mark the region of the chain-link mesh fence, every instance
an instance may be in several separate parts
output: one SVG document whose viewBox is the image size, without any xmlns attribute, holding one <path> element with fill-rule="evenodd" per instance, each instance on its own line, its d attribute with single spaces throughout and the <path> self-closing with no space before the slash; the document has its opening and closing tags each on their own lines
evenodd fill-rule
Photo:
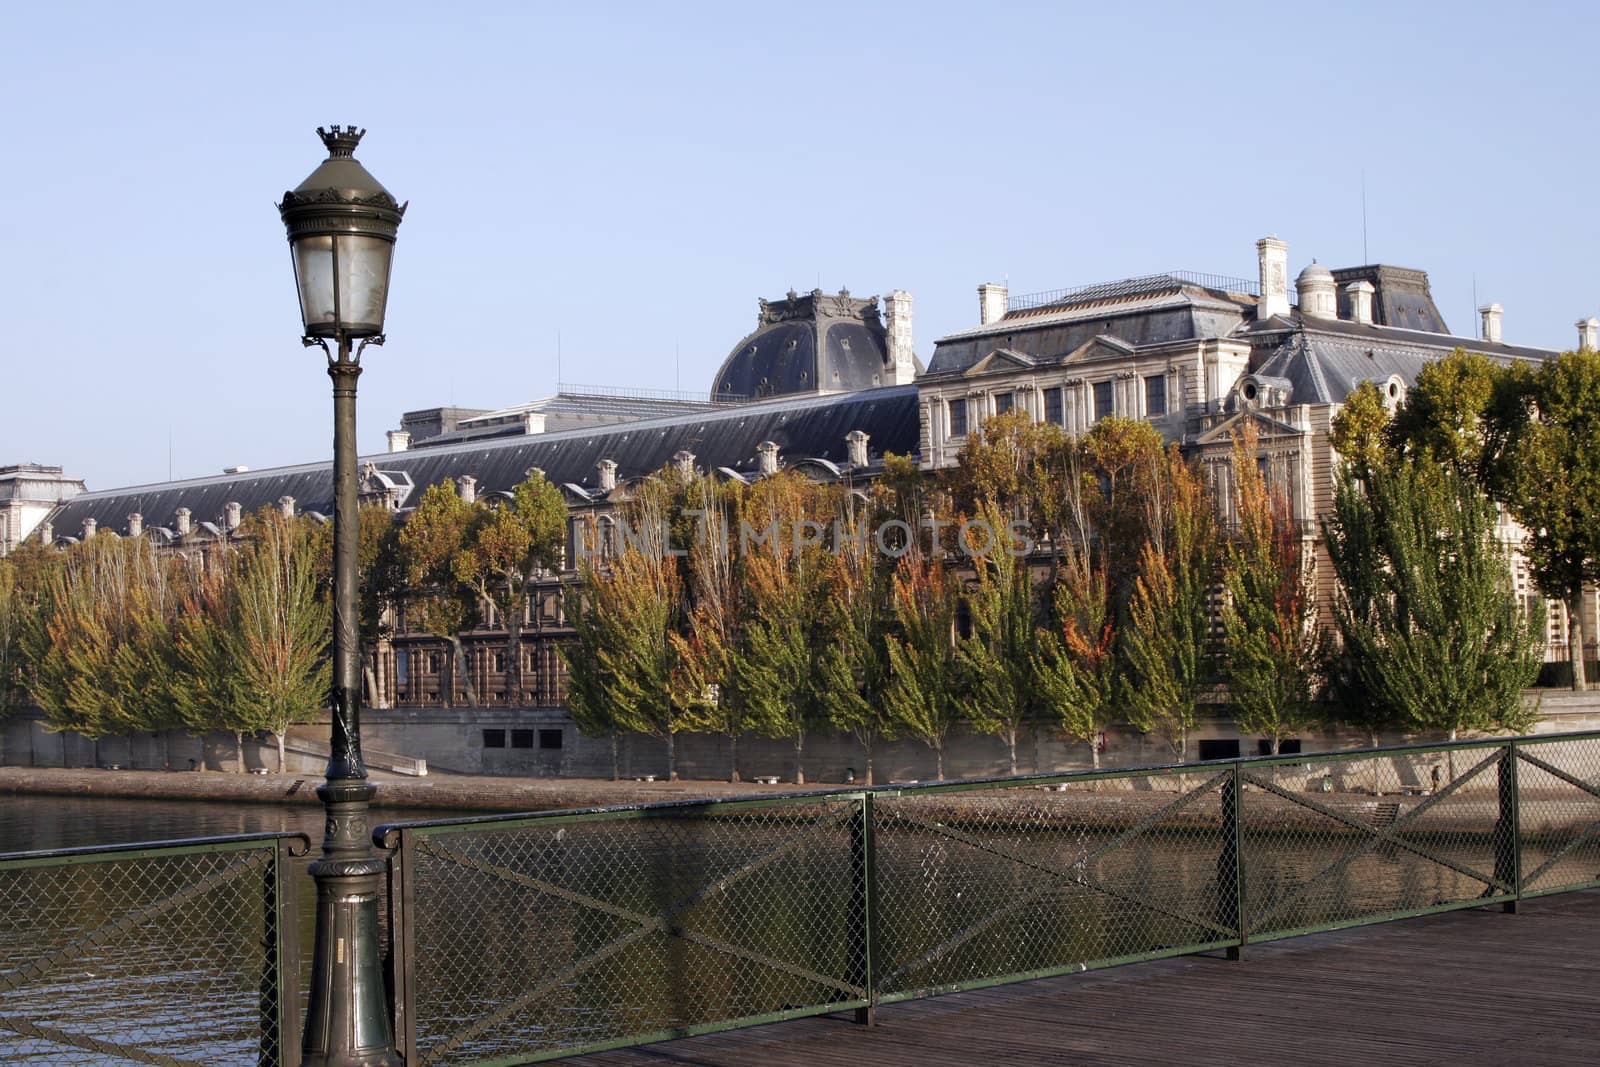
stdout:
<svg viewBox="0 0 1600 1067">
<path fill-rule="evenodd" d="M 1516 744 L 1521 891 L 1526 896 L 1600 886 L 1600 734 L 1583 737 L 1522 740 Z"/>
<path fill-rule="evenodd" d="M 661 805 L 592 813 L 454 821 L 389 828 L 398 1040 L 409 1064 L 513 1063 L 1062 972 L 1210 949 L 1447 909 L 1513 902 L 1522 895 L 1600 886 L 1600 733 L 1211 762 L 1187 766 L 1002 779 L 758 800 Z"/>
<path fill-rule="evenodd" d="M 672 805 L 615 814 L 405 830 L 398 868 L 401 897 L 411 902 L 403 940 L 396 943 L 395 966 L 407 1010 L 402 1013 L 402 1043 L 412 1064 L 463 1064 L 672 1036 L 742 1020 L 771 1019 L 862 1004 L 865 996 L 861 855 L 866 843 L 859 795 L 789 802 Z"/>
<path fill-rule="evenodd" d="M 303 835 L 271 835 L 0 856 L 0 1065 L 63 1067 L 131 1064 L 288 1067 L 298 1064 L 298 990 L 294 904 L 296 872 L 288 870 L 288 858 L 310 847 Z"/>
</svg>

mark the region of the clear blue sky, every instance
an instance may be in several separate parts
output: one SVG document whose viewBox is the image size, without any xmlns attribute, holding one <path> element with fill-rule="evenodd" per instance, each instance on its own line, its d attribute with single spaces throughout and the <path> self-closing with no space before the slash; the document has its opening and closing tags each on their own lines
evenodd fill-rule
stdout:
<svg viewBox="0 0 1600 1067">
<path fill-rule="evenodd" d="M 159 480 L 180 477 L 327 458 L 332 412 L 320 352 L 301 350 L 287 247 L 274 203 L 324 157 L 314 127 L 351 121 L 370 130 L 357 156 L 410 208 L 399 237 L 385 349 L 369 350 L 361 388 L 361 447 L 376 452 L 404 410 L 441 404 L 500 407 L 551 391 L 560 334 L 565 381 L 674 388 L 706 388 L 723 357 L 755 323 L 756 298 L 812 288 L 914 292 L 917 351 L 926 359 L 937 336 L 976 323 L 976 284 L 1007 280 L 1015 294 L 1178 268 L 1253 277 L 1255 239 L 1272 232 L 1289 242 L 1292 273 L 1314 257 L 1335 267 L 1363 262 L 1361 180 L 1365 172 L 1369 259 L 1429 270 L 1436 300 L 1456 333 L 1473 334 L 1473 297 L 1504 304 L 1506 341 L 1571 348 L 1577 318 L 1600 313 L 1595 54 L 1600 20 L 1593 5 L 1303 4 L 464 4 L 28 4 L 9 9 L 0 46 L 8 154 L 0 172 L 1 462 L 58 462 L 99 489 Z"/>
</svg>

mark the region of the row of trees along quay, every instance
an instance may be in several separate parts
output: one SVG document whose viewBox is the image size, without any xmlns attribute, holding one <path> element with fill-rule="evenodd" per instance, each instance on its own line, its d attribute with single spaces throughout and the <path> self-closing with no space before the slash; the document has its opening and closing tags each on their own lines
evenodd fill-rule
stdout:
<svg viewBox="0 0 1600 1067">
<path fill-rule="evenodd" d="M 1015 772 L 1018 739 L 1047 728 L 1086 744 L 1097 766 L 1100 733 L 1118 721 L 1164 740 L 1179 760 L 1204 701 L 1225 699 L 1241 731 L 1278 742 L 1319 723 L 1445 732 L 1523 729 L 1529 721 L 1519 695 L 1540 667 L 1543 602 L 1514 596 L 1508 547 L 1495 534 L 1502 509 L 1527 531 L 1520 545 L 1540 593 L 1577 607 L 1583 586 L 1600 575 L 1600 355 L 1581 351 L 1533 368 L 1459 352 L 1429 367 L 1393 414 L 1373 385 L 1359 387 L 1334 422 L 1334 445 L 1344 459 L 1331 513 L 1313 530 L 1295 523 L 1277 473 L 1258 461 L 1253 422 L 1240 421 L 1228 483 L 1220 491 L 1145 422 L 1109 417 L 1077 439 L 1014 414 L 989 419 L 950 471 L 927 473 L 893 455 L 870 484 L 820 484 L 788 471 L 747 484 L 668 467 L 627 487 L 613 515 L 570 533 L 562 494 L 535 471 L 507 501 L 464 502 L 448 481 L 430 487 L 403 522 L 381 508 L 362 509 L 362 634 L 381 636 L 395 601 L 447 643 L 466 684 L 460 634 L 479 626 L 489 605 L 507 629 L 508 691 L 520 692 L 520 621 L 537 579 L 565 570 L 567 704 L 580 730 L 602 739 L 636 731 L 665 739 L 671 768 L 674 736 L 687 731 L 726 736 L 735 780 L 741 735 L 791 739 L 795 782 L 803 782 L 806 736 L 822 728 L 849 732 L 861 745 L 869 782 L 875 743 L 900 736 L 925 742 L 937 759 L 959 723 L 1002 739 Z M 290 725 L 313 719 L 328 692 L 329 527 L 267 510 L 248 518 L 236 543 L 204 554 L 158 554 L 145 539 L 92 538 L 61 552 L 27 547 L 0 561 L 0 707 L 32 699 L 53 727 L 95 738 L 141 730 L 269 732 L 281 743 Z M 1574 685 L 1585 684 L 1581 651 L 1574 651 Z"/>
</svg>

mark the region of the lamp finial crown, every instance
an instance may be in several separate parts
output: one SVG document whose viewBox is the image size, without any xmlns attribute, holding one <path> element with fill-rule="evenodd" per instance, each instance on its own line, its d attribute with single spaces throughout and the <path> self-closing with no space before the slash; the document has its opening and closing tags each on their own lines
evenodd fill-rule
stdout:
<svg viewBox="0 0 1600 1067">
<path fill-rule="evenodd" d="M 330 154 L 330 159 L 345 158 L 353 158 L 353 151 L 366 131 L 352 124 L 343 129 L 338 125 L 334 125 L 328 130 L 318 127 L 317 132 Z"/>
</svg>

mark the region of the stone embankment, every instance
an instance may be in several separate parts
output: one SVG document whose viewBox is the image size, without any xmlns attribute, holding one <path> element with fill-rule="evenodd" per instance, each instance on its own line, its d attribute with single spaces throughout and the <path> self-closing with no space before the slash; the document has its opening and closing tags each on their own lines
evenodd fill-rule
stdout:
<svg viewBox="0 0 1600 1067">
<path fill-rule="evenodd" d="M 701 781 L 653 782 L 582 779 L 533 779 L 437 774 L 422 779 L 374 773 L 371 780 L 379 786 L 378 806 L 484 811 L 527 811 L 733 796 L 753 796 L 784 791 L 784 787 L 750 783 L 733 784 Z M 321 775 L 209 772 L 0 767 L 0 793 L 9 793 L 151 799 L 316 804 Z"/>
</svg>

